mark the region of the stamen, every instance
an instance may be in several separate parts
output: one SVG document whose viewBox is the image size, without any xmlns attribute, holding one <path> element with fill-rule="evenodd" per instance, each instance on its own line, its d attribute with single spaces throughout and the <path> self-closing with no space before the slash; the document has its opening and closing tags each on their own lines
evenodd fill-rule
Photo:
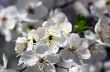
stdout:
<svg viewBox="0 0 110 72">
<path fill-rule="evenodd" d="M 74 51 L 76 51 L 77 47 L 78 46 L 74 45 L 70 44 L 69 49 L 69 50 L 73 52 Z"/>
<path fill-rule="evenodd" d="M 53 38 L 54 37 L 50 35 L 49 38 L 49 40 L 52 40 Z"/>
<path fill-rule="evenodd" d="M 107 0 L 106 5 L 110 5 L 110 1 L 108 1 Z"/>
</svg>

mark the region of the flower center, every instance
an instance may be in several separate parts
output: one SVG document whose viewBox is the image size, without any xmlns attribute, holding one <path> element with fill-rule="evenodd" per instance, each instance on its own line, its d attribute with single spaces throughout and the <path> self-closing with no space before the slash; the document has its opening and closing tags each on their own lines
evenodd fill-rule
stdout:
<svg viewBox="0 0 110 72">
<path fill-rule="evenodd" d="M 37 61 L 39 68 L 40 72 L 41 72 L 44 67 L 45 64 L 49 62 L 43 57 L 39 58 L 39 60 Z"/>
<path fill-rule="evenodd" d="M 53 36 L 51 34 L 49 37 L 49 40 L 52 40 L 53 38 Z"/>
<path fill-rule="evenodd" d="M 110 5 L 110 1 L 108 1 L 107 0 L 106 5 Z"/>
<path fill-rule="evenodd" d="M 45 63 L 45 61 L 42 57 L 41 59 L 39 59 L 40 64 L 41 63 Z"/>
<path fill-rule="evenodd" d="M 53 40 L 55 38 L 51 35 L 49 35 L 48 37 L 48 41 L 50 44 Z"/>
<path fill-rule="evenodd" d="M 30 5 L 27 10 L 28 14 L 35 14 L 35 11 L 34 10 Z"/>
<path fill-rule="evenodd" d="M 47 59 L 41 58 L 37 61 L 41 64 L 49 63 L 45 60 Z"/>
<path fill-rule="evenodd" d="M 96 54 L 97 53 L 96 44 L 95 43 L 91 45 L 90 44 L 89 49 L 92 54 Z"/>
<path fill-rule="evenodd" d="M 46 40 L 47 45 L 51 45 L 55 43 L 56 43 L 57 38 L 59 34 L 56 30 L 55 32 L 55 29 L 51 27 L 50 28 L 46 28 L 45 33 L 44 39 Z"/>
<path fill-rule="evenodd" d="M 3 16 L 4 17 L 0 17 L 0 18 L 2 21 L 6 21 L 7 19 L 7 17 Z"/>
<path fill-rule="evenodd" d="M 70 52 L 71 50 L 72 52 L 77 50 L 77 46 L 75 45 L 70 44 L 69 48 Z"/>
</svg>

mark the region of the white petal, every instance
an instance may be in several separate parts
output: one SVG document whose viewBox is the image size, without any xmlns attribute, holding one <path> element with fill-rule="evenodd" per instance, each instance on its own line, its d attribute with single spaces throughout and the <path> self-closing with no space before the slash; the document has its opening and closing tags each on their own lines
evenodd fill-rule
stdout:
<svg viewBox="0 0 110 72">
<path fill-rule="evenodd" d="M 79 46 L 81 42 L 81 40 L 78 34 L 72 33 L 71 32 L 71 37 L 70 35 L 68 42 L 69 40 L 69 43 Z"/>
<path fill-rule="evenodd" d="M 33 29 L 34 30 L 31 30 L 28 34 L 28 39 L 31 40 L 35 39 L 36 42 L 37 40 L 37 32 L 36 34 L 37 31 Z"/>
<path fill-rule="evenodd" d="M 34 8 L 35 12 L 35 16 L 38 18 L 43 18 L 47 16 L 48 12 L 47 8 L 45 6 L 41 5 L 40 6 L 36 6 L 35 10 Z"/>
<path fill-rule="evenodd" d="M 28 45 L 26 51 L 32 50 L 34 46 L 33 44 L 33 40 L 30 40 L 28 43 Z"/>
<path fill-rule="evenodd" d="M 63 49 L 65 50 L 62 50 L 60 54 L 64 61 L 69 62 L 75 61 L 74 60 L 75 55 L 67 49 Z"/>
<path fill-rule="evenodd" d="M 101 0 L 94 2 L 94 4 L 97 8 L 101 8 L 105 7 L 105 4 L 106 0 Z"/>
<path fill-rule="evenodd" d="M 84 38 L 81 38 L 82 45 L 81 43 L 82 50 L 84 47 L 84 49 L 88 49 L 88 44 L 89 46 L 88 40 Z"/>
<path fill-rule="evenodd" d="M 77 55 L 83 59 L 89 59 L 91 56 L 90 52 L 88 48 L 88 41 L 86 39 L 82 38 L 80 39 L 82 39 L 82 43 L 80 47 L 79 48 L 78 52 L 76 52 L 80 55 Z"/>
<path fill-rule="evenodd" d="M 45 33 L 45 32 L 43 27 L 39 27 L 38 29 L 37 27 L 37 35 L 40 37 L 38 38 L 43 38 Z"/>
<path fill-rule="evenodd" d="M 71 33 L 70 40 L 74 38 L 77 39 L 75 38 L 79 39 L 80 38 L 78 34 L 74 33 Z"/>
<path fill-rule="evenodd" d="M 43 54 L 49 51 L 49 47 L 44 45 L 38 45 L 37 43 L 35 50 L 36 48 L 36 53 L 37 53 L 40 54 L 38 53 Z"/>
<path fill-rule="evenodd" d="M 102 21 L 101 17 L 96 24 L 94 30 L 97 34 L 101 29 L 100 27 L 101 23 L 101 19 Z"/>
<path fill-rule="evenodd" d="M 41 25 L 46 28 L 52 26 L 56 25 L 54 24 L 56 23 L 52 20 L 47 20 L 49 21 L 46 21 Z"/>
<path fill-rule="evenodd" d="M 10 30 L 14 29 L 17 22 L 15 19 L 8 19 L 6 25 L 5 25 L 7 29 L 11 29 Z"/>
<path fill-rule="evenodd" d="M 19 8 L 23 8 L 27 6 L 31 3 L 35 3 L 36 4 L 40 1 L 38 0 L 20 0 L 16 2 L 16 6 Z M 25 4 L 24 5 L 24 3 L 25 3 Z"/>
<path fill-rule="evenodd" d="M 3 58 L 2 56 L 3 62 L 3 67 L 6 68 L 7 68 L 7 65 L 8 61 L 6 56 L 3 52 Z"/>
<path fill-rule="evenodd" d="M 78 57 L 82 58 L 83 59 L 89 59 L 91 56 L 90 51 L 87 49 L 83 49 L 85 48 L 81 49 L 76 53 L 78 53 Z"/>
<path fill-rule="evenodd" d="M 64 47 L 66 43 L 66 38 L 62 32 L 61 35 L 58 39 L 57 37 L 58 42 L 56 43 L 58 43 L 60 47 Z"/>
<path fill-rule="evenodd" d="M 39 65 L 37 64 L 34 66 L 32 66 L 25 70 L 27 71 L 24 72 L 41 72 L 39 71 L 46 72 L 56 72 L 55 67 L 53 65 L 49 64 L 48 65 L 46 64 L 42 67 L 44 68 L 40 70 L 39 67 Z"/>
<path fill-rule="evenodd" d="M 89 31 L 85 31 L 84 34 L 85 38 L 92 40 L 93 40 L 97 37 L 96 36 L 93 32 Z"/>
<path fill-rule="evenodd" d="M 60 60 L 60 62 L 56 64 L 59 66 L 67 68 L 72 68 L 70 67 L 74 66 L 78 64 L 74 62 L 65 62 L 64 60 Z"/>
<path fill-rule="evenodd" d="M 59 55 L 57 54 L 51 54 L 46 56 L 48 57 L 46 59 L 50 62 L 48 63 L 55 64 L 59 62 Z"/>
<path fill-rule="evenodd" d="M 48 47 L 50 48 L 48 53 L 51 53 L 49 54 L 53 53 L 57 53 L 59 51 L 59 47 L 55 46 L 51 46 L 53 47 Z"/>
<path fill-rule="evenodd" d="M 92 5 L 91 7 L 90 5 L 90 8 L 91 14 L 97 17 L 100 17 L 101 15 L 101 13 L 97 11 L 97 8 L 96 7 Z"/>
<path fill-rule="evenodd" d="M 40 24 L 44 21 L 40 19 L 36 19 L 35 17 L 31 16 L 33 17 L 30 17 L 25 16 L 23 17 L 18 18 L 22 20 L 20 21 L 23 21 L 36 24 L 39 28 L 40 27 L 43 25 Z M 21 15 L 21 14 L 20 13 L 20 15 Z"/>
<path fill-rule="evenodd" d="M 7 42 L 11 41 L 12 37 L 11 38 L 11 33 L 8 29 L 4 29 L 2 30 L 4 35 L 5 35 L 5 39 Z"/>
<path fill-rule="evenodd" d="M 62 13 L 61 12 L 59 13 L 54 16 L 49 19 L 51 19 L 57 23 L 64 23 L 62 22 L 67 21 L 67 17 Z"/>
<path fill-rule="evenodd" d="M 30 66 L 31 66 L 35 65 L 37 60 L 37 57 L 35 52 L 33 51 L 26 51 L 28 52 L 24 52 L 21 56 L 21 61 L 25 62 L 23 63 Z"/>
<path fill-rule="evenodd" d="M 30 0 L 26 1 L 28 0 L 22 0 L 24 1 L 21 0 L 19 1 L 17 1 L 17 6 L 20 10 L 22 12 L 26 12 L 27 14 L 27 16 L 28 18 L 36 20 L 36 19 L 40 19 L 46 17 L 48 13 L 48 9 L 43 5 L 41 1 L 37 0 Z M 34 10 L 34 14 L 28 14 L 27 11 L 27 9 L 30 5 Z M 25 4 L 24 5 L 24 3 L 25 3 Z"/>
<path fill-rule="evenodd" d="M 107 54 L 105 49 L 105 47 L 97 43 L 96 43 L 93 47 L 90 48 L 91 54 L 92 56 L 91 56 L 94 60 L 102 60 L 106 58 Z M 94 46 L 96 46 L 94 47 Z M 96 48 L 94 49 L 94 48 Z M 93 48 L 93 49 L 92 49 Z M 92 60 L 92 59 L 91 60 Z"/>
<path fill-rule="evenodd" d="M 39 72 L 40 70 L 39 69 L 39 65 L 37 63 L 36 65 L 28 67 L 24 72 Z"/>
<path fill-rule="evenodd" d="M 61 30 L 64 31 L 65 34 L 67 34 L 71 32 L 72 30 L 72 24 L 70 22 L 66 21 L 65 22 L 61 24 Z"/>
<path fill-rule="evenodd" d="M 11 5 L 13 6 L 8 6 L 5 10 L 6 14 L 4 14 L 8 17 L 12 18 L 17 16 L 18 11 L 16 7 L 17 6 Z"/>
<path fill-rule="evenodd" d="M 82 3 L 81 1 L 76 1 L 74 4 L 74 8 L 76 9 L 76 13 L 83 14 L 85 16 L 89 16 L 89 13 L 87 9 Z"/>
<path fill-rule="evenodd" d="M 25 62 L 21 59 L 23 58 L 20 58 L 18 64 L 19 65 L 23 64 Z"/>
<path fill-rule="evenodd" d="M 48 64 L 44 66 L 43 71 L 44 72 L 56 72 L 56 70 L 54 66 L 55 65 Z"/>
<path fill-rule="evenodd" d="M 27 47 L 27 41 L 26 37 L 18 37 L 16 41 L 15 50 L 16 52 L 21 54 Z"/>
<path fill-rule="evenodd" d="M 53 10 L 55 11 L 51 10 L 49 14 L 49 18 L 51 18 L 60 13 L 61 12 L 57 9 Z"/>
</svg>

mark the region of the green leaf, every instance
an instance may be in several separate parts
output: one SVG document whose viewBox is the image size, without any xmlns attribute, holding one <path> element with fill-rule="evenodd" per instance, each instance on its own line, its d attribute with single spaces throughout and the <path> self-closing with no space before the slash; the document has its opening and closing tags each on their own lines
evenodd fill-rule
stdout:
<svg viewBox="0 0 110 72">
<path fill-rule="evenodd" d="M 84 16 L 80 14 L 80 16 L 79 14 L 76 18 L 74 26 L 73 24 L 73 28 L 76 32 L 80 32 L 78 33 L 85 31 L 86 30 L 90 30 L 92 28 L 90 27 L 86 24 L 86 17 L 84 17 Z"/>
</svg>

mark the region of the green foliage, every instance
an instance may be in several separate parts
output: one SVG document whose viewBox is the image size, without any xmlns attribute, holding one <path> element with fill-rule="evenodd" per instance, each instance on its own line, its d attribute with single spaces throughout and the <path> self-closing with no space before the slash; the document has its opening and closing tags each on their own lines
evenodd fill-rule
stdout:
<svg viewBox="0 0 110 72">
<path fill-rule="evenodd" d="M 75 24 L 73 26 L 73 30 L 76 32 L 80 33 L 86 30 L 91 30 L 91 27 L 88 26 L 86 21 L 86 17 L 84 17 L 84 16 L 80 14 L 80 15 L 77 16 L 75 20 Z"/>
</svg>

